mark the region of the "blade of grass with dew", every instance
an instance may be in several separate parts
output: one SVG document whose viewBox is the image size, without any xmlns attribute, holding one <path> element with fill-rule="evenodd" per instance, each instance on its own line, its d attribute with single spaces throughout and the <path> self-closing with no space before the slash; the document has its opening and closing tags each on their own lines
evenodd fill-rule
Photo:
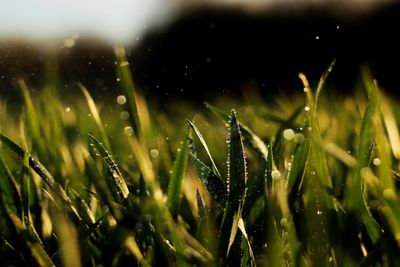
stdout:
<svg viewBox="0 0 400 267">
<path fill-rule="evenodd" d="M 196 171 L 200 180 L 207 189 L 213 198 L 221 207 L 225 207 L 226 195 L 226 187 L 218 176 L 207 166 L 201 161 L 195 155 L 191 153 L 191 157 L 193 160 Z"/>
<path fill-rule="evenodd" d="M 294 194 L 299 192 L 302 184 L 302 180 L 304 171 L 304 167 L 308 156 L 309 154 L 310 145 L 310 141 L 306 139 L 303 143 L 298 145 L 291 161 L 291 167 L 288 173 L 287 180 L 288 180 L 288 184 L 287 188 L 289 195 Z"/>
<path fill-rule="evenodd" d="M 113 159 L 111 155 L 107 150 L 94 136 L 90 135 L 89 134 L 90 144 L 97 152 L 98 152 L 100 157 L 104 160 L 109 171 L 123 199 L 127 199 L 130 193 L 125 180 L 116 163 Z"/>
<path fill-rule="evenodd" d="M 20 234 L 30 251 L 31 255 L 34 259 L 38 265 L 38 266 L 45 267 L 55 266 L 49 256 L 40 244 L 31 235 L 29 231 L 26 227 L 25 225 L 20 219 L 12 210 L 7 207 L 6 208 L 7 214 L 10 219 L 13 223 L 16 230 L 18 234 Z"/>
<path fill-rule="evenodd" d="M 213 171 L 216 176 L 222 181 L 222 177 L 217 167 L 211 154 L 207 145 L 207 144 L 198 128 L 194 125 L 191 121 L 187 120 L 188 123 L 193 130 L 196 135 L 200 141 L 200 142 L 204 149 L 211 162 Z"/>
<path fill-rule="evenodd" d="M 265 159 L 268 157 L 268 149 L 266 144 L 264 143 L 260 137 L 250 130 L 250 128 L 245 125 L 240 125 L 241 134 L 245 142 L 249 144 L 252 147 Z M 208 109 L 218 118 L 224 122 L 224 123 L 229 125 L 230 119 L 229 115 L 228 115 L 216 107 L 206 102 L 205 104 Z"/>
<path fill-rule="evenodd" d="M 167 205 L 170 212 L 173 218 L 176 218 L 178 214 L 182 184 L 183 179 L 185 174 L 186 168 L 189 152 L 189 145 L 191 134 L 191 130 L 187 128 L 185 139 L 181 144 L 179 149 L 174 163 L 172 172 L 168 187 L 168 192 Z"/>
<path fill-rule="evenodd" d="M 368 166 L 369 164 L 372 152 L 371 150 L 374 136 L 374 132 L 373 120 L 378 110 L 378 94 L 377 89 L 372 81 L 371 75 L 364 69 L 362 73 L 364 84 L 367 90 L 368 98 L 368 103 L 363 117 L 358 141 L 357 152 L 357 158 L 359 165 L 357 169 L 356 168 L 348 181 L 348 185 L 346 187 L 344 202 L 348 209 L 356 214 L 362 222 L 366 228 L 368 235 L 374 245 L 376 243 L 381 235 L 380 227 L 371 214 L 367 206 L 363 191 L 363 183 L 360 174 L 361 169 Z"/>
<path fill-rule="evenodd" d="M 240 230 L 244 238 L 242 242 L 242 246 L 244 251 L 244 255 L 242 257 L 242 266 L 247 266 L 252 267 L 256 266 L 256 262 L 249 238 L 247 233 L 246 230 L 243 219 L 241 218 L 240 218 L 238 223 L 238 227 Z"/>
<path fill-rule="evenodd" d="M 315 104 L 311 89 L 311 88 L 305 75 L 300 72 L 299 77 L 303 83 L 307 101 L 306 112 L 307 130 L 312 140 L 321 141 L 321 135 L 319 129 L 315 107 Z M 318 176 L 322 184 L 328 188 L 332 188 L 332 183 L 328 168 L 327 160 L 326 159 L 325 154 L 321 148 L 317 146 L 311 145 L 310 152 L 315 160 L 315 168 Z"/>
<path fill-rule="evenodd" d="M 307 253 L 313 263 L 319 266 L 326 266 L 329 258 L 331 257 L 330 247 L 332 243 L 331 237 L 329 234 L 329 225 L 336 223 L 328 220 L 334 219 L 333 214 L 333 203 L 326 190 L 326 189 L 332 189 L 332 181 L 329 173 L 328 166 L 325 154 L 321 147 L 311 142 L 303 174 L 304 188 L 304 192 L 302 196 L 302 200 L 305 206 L 304 215 L 308 225 L 304 225 L 304 230 L 303 234 L 306 242 L 306 247 Z M 300 73 L 299 76 L 303 83 L 307 101 L 306 112 L 307 139 L 314 140 L 317 142 L 321 142 L 321 136 L 318 124 L 313 95 L 307 79 L 304 74 Z"/>
<path fill-rule="evenodd" d="M 56 196 L 60 197 L 65 204 L 69 207 L 72 212 L 77 218 L 79 220 L 81 220 L 80 216 L 69 197 L 67 195 L 65 191 L 59 183 L 55 182 L 54 177 L 50 173 L 44 166 L 43 164 L 29 154 L 29 165 L 56 194 Z M 14 142 L 6 136 L 0 132 L 0 141 L 8 147 L 16 154 L 21 158 L 23 158 L 27 152 Z"/>
<path fill-rule="evenodd" d="M 246 194 L 247 184 L 246 158 L 244 152 L 244 151 L 240 129 L 236 113 L 233 109 L 230 114 L 229 127 L 229 138 L 228 142 L 229 146 L 227 187 L 228 193 L 220 231 L 220 244 L 219 248 L 220 252 L 220 256 L 228 258 L 228 255 L 233 255 L 236 253 L 240 253 L 240 251 L 230 251 L 231 247 L 235 241 L 239 220 L 241 217 L 242 210 Z M 229 259 L 230 262 L 233 259 Z"/>
<path fill-rule="evenodd" d="M 98 128 L 102 141 L 103 142 L 106 149 L 111 152 L 111 148 L 108 136 L 105 130 L 104 125 L 100 117 L 98 110 L 94 101 L 88 91 L 82 84 L 78 83 L 78 85 L 81 91 L 85 97 L 90 111 L 95 122 Z"/>
</svg>

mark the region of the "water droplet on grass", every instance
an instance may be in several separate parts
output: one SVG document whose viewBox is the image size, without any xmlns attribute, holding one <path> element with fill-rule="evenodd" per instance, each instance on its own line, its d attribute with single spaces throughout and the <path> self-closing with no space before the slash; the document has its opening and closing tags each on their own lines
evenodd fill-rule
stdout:
<svg viewBox="0 0 400 267">
<path fill-rule="evenodd" d="M 150 152 L 150 156 L 153 158 L 158 158 L 159 156 L 159 151 L 156 149 L 151 149 Z"/>
<path fill-rule="evenodd" d="M 380 158 L 374 158 L 373 161 L 373 165 L 378 166 L 382 163 L 381 162 Z"/>
<path fill-rule="evenodd" d="M 271 173 L 271 175 L 273 179 L 279 179 L 281 176 L 281 174 L 279 170 L 273 170 Z"/>
<path fill-rule="evenodd" d="M 129 136 L 131 136 L 133 133 L 133 128 L 130 126 L 126 126 L 124 129 L 124 133 Z"/>
<path fill-rule="evenodd" d="M 295 134 L 293 130 L 291 129 L 286 129 L 285 131 L 284 129 L 283 136 L 286 140 L 292 140 L 294 138 Z"/>
<path fill-rule="evenodd" d="M 72 108 L 68 107 L 65 109 L 65 113 L 66 111 L 67 113 L 71 111 L 71 109 Z"/>
<path fill-rule="evenodd" d="M 117 103 L 120 105 L 122 105 L 126 103 L 126 97 L 123 95 L 119 95 L 117 98 Z"/>
<path fill-rule="evenodd" d="M 310 110 L 310 107 L 308 106 L 307 106 L 303 109 L 307 112 L 311 111 Z"/>
</svg>

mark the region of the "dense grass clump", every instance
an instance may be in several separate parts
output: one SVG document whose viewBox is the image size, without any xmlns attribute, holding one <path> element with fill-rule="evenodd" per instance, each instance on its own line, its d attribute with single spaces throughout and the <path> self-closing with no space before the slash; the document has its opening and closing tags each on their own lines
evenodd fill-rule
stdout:
<svg viewBox="0 0 400 267">
<path fill-rule="evenodd" d="M 196 111 L 175 106 L 173 114 L 149 108 L 143 96 L 135 87 L 122 49 L 116 49 L 118 78 L 121 86 L 119 105 L 105 101 L 94 101 L 85 86 L 77 83 L 76 91 L 82 93 L 71 100 L 60 96 L 56 77 L 50 75 L 44 88 L 34 95 L 20 79 L 19 86 L 24 103 L 22 112 L 8 112 L 3 99 L 0 106 L 1 139 L 0 156 L 0 254 L 3 265 L 76 266 L 316 266 L 400 266 L 400 202 L 397 191 L 399 177 L 400 139 L 398 128 L 400 114 L 394 102 L 383 95 L 367 71 L 362 71 L 364 94 L 357 91 L 351 96 L 328 99 L 322 90 L 330 66 L 314 90 L 303 74 L 298 75 L 304 86 L 302 95 L 278 97 L 267 105 L 259 101 L 250 103 L 225 100 L 225 104 L 207 104 L 203 110 Z M 237 109 L 229 111 L 228 103 Z"/>
</svg>

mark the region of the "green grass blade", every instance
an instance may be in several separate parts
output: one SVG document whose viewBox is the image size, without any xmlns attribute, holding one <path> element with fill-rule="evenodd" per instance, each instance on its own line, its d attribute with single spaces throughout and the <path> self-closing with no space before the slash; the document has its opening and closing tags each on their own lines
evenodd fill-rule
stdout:
<svg viewBox="0 0 400 267">
<path fill-rule="evenodd" d="M 19 218 L 11 209 L 7 208 L 6 209 L 7 213 L 10 219 L 13 223 L 16 230 L 22 237 L 26 243 L 26 244 L 29 249 L 32 256 L 35 260 L 38 265 L 39 266 L 44 267 L 48 267 L 55 266 L 49 256 L 40 244 L 31 235 L 29 231 L 23 223 Z"/>
<path fill-rule="evenodd" d="M 307 127 L 308 134 L 312 140 L 316 140 L 317 142 L 321 142 L 321 136 L 318 124 L 313 95 L 309 84 L 304 74 L 300 73 L 299 76 L 303 83 L 307 101 L 306 111 L 306 115 Z M 315 170 L 322 184 L 328 188 L 332 188 L 332 183 L 325 154 L 321 147 L 315 145 L 311 145 L 310 152 L 314 160 Z"/>
<path fill-rule="evenodd" d="M 362 121 L 357 150 L 357 158 L 359 166 L 354 172 L 347 185 L 345 195 L 345 203 L 349 210 L 357 214 L 364 225 L 372 242 L 376 244 L 381 234 L 380 227 L 374 219 L 367 207 L 363 191 L 363 182 L 360 174 L 361 168 L 368 167 L 372 153 L 372 147 L 375 131 L 373 123 L 374 118 L 378 110 L 378 92 L 372 81 L 370 74 L 365 69 L 362 73 L 365 86 L 367 88 L 368 98 L 368 102 Z"/>
<path fill-rule="evenodd" d="M 40 158 L 43 159 L 47 159 L 47 155 L 44 142 L 43 135 L 40 128 L 40 125 L 36 109 L 35 108 L 27 86 L 23 80 L 19 80 L 18 82 L 21 89 L 25 105 L 25 113 L 26 121 L 30 131 L 31 137 L 33 144 L 33 149 L 37 151 Z"/>
<path fill-rule="evenodd" d="M 211 154 L 207 145 L 207 144 L 198 128 L 194 125 L 191 121 L 187 120 L 188 123 L 193 130 L 196 135 L 199 139 L 201 144 L 206 152 L 206 153 L 209 158 L 211 162 L 213 171 L 217 177 L 222 180 L 222 177 L 217 167 Z"/>
<path fill-rule="evenodd" d="M 238 253 L 238 251 L 235 251 L 229 254 L 231 247 L 237 238 L 236 234 L 237 232 L 239 219 L 241 216 L 243 206 L 246 194 L 247 186 L 247 180 L 246 161 L 239 124 L 237 120 L 236 112 L 232 110 L 230 115 L 229 128 L 229 138 L 228 142 L 229 146 L 228 169 L 228 173 L 227 186 L 228 194 L 221 227 L 220 254 L 224 257 Z"/>
<path fill-rule="evenodd" d="M 334 59 L 330 64 L 326 70 L 325 71 L 320 78 L 315 94 L 315 101 L 314 105 L 315 105 L 314 109 L 317 110 L 318 103 L 319 101 L 319 97 L 322 90 L 325 84 L 327 78 L 332 71 L 333 68 L 336 62 L 336 59 Z"/>
<path fill-rule="evenodd" d="M 214 200 L 222 207 L 226 206 L 225 205 L 226 197 L 226 187 L 217 175 L 207 166 L 201 161 L 193 154 L 190 154 L 194 162 L 194 166 L 199 177 L 204 186 L 205 186 L 211 195 Z"/>
<path fill-rule="evenodd" d="M 104 161 L 112 177 L 112 178 L 116 185 L 123 199 L 127 199 L 130 193 L 125 180 L 116 163 L 113 159 L 111 155 L 103 145 L 103 144 L 98 141 L 94 136 L 90 135 L 89 136 L 90 142 L 90 146 L 96 150 L 99 154 L 99 155 Z"/>
<path fill-rule="evenodd" d="M 6 205 L 8 207 L 15 213 L 17 212 L 17 203 L 21 201 L 20 200 L 18 196 L 20 196 L 20 195 L 17 191 L 14 185 L 15 181 L 13 183 L 13 177 L 11 177 L 11 174 L 7 168 L 2 158 L 0 158 L 0 198 L 2 205 Z"/>
<path fill-rule="evenodd" d="M 85 97 L 90 111 L 95 122 L 97 126 L 102 140 L 106 149 L 111 152 L 111 146 L 109 141 L 108 136 L 105 130 L 105 128 L 99 114 L 98 110 L 94 101 L 88 91 L 82 84 L 78 83 L 78 85 L 81 91 Z"/>
<path fill-rule="evenodd" d="M 261 138 L 253 132 L 250 128 L 245 125 L 240 124 L 242 125 L 238 126 L 240 127 L 241 133 L 242 136 L 244 141 L 257 151 L 264 159 L 267 159 L 268 155 L 268 149 L 267 145 L 263 142 Z M 230 116 L 225 113 L 216 107 L 208 103 L 205 103 L 207 108 L 218 118 L 222 120 L 225 124 L 229 124 L 230 122 Z"/>
<path fill-rule="evenodd" d="M 29 165 L 41 178 L 56 194 L 56 196 L 61 198 L 64 202 L 70 209 L 75 216 L 80 220 L 81 220 L 80 216 L 69 197 L 67 195 L 65 191 L 60 184 L 56 183 L 54 177 L 50 173 L 44 166 L 43 164 L 28 154 L 29 160 Z M 14 142 L 6 136 L 0 132 L 0 141 L 2 142 L 21 158 L 25 158 L 23 157 L 28 153 Z"/>
<path fill-rule="evenodd" d="M 168 187 L 168 192 L 167 205 L 170 212 L 173 218 L 177 217 L 180 200 L 181 191 L 183 178 L 184 178 L 188 157 L 189 151 L 189 147 L 191 131 L 188 128 L 185 138 L 180 147 L 174 163 L 172 173 Z"/>
<path fill-rule="evenodd" d="M 228 174 L 227 184 L 228 192 L 228 200 L 232 203 L 234 203 L 235 208 L 242 204 L 244 200 L 246 192 L 247 177 L 246 164 L 246 157 L 244 153 L 244 149 L 239 124 L 237 120 L 236 112 L 233 109 L 230 116 L 229 144 Z"/>
</svg>

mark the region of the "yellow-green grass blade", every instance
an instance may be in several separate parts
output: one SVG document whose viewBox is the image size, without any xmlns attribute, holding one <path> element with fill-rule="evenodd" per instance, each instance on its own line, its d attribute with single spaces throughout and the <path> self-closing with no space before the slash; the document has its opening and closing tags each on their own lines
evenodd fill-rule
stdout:
<svg viewBox="0 0 400 267">
<path fill-rule="evenodd" d="M 10 208 L 6 207 L 7 214 L 10 219 L 14 225 L 17 232 L 22 238 L 25 242 L 32 256 L 36 262 L 38 266 L 45 267 L 55 266 L 49 256 L 40 243 L 36 241 L 29 231 L 26 226 L 14 212 Z"/>
<path fill-rule="evenodd" d="M 64 203 L 68 206 L 73 214 L 80 220 L 81 219 L 77 210 L 68 196 L 65 191 L 59 183 L 55 182 L 54 177 L 50 173 L 44 166 L 43 164 L 29 154 L 28 155 L 29 161 L 29 165 L 42 179 L 52 190 L 55 194 L 56 197 L 60 197 Z M 28 152 L 27 152 L 5 135 L 0 132 L 0 141 L 8 147 L 16 154 L 23 159 Z"/>
<path fill-rule="evenodd" d="M 47 160 L 48 158 L 48 153 L 46 153 L 46 150 L 42 132 L 40 126 L 38 114 L 34 105 L 27 86 L 25 82 L 21 78 L 18 83 L 21 89 L 24 101 L 25 107 L 25 116 L 32 142 L 33 148 L 38 154 L 40 159 Z"/>
<path fill-rule="evenodd" d="M 82 84 L 78 83 L 78 85 L 80 89 L 85 97 L 90 111 L 95 122 L 98 128 L 102 141 L 103 142 L 106 149 L 111 152 L 111 146 L 103 123 L 100 117 L 98 110 L 94 101 L 88 91 Z"/>
<path fill-rule="evenodd" d="M 182 184 L 186 169 L 188 159 L 189 151 L 189 144 L 191 136 L 191 130 L 187 129 L 184 141 L 182 142 L 179 149 L 174 163 L 173 168 L 168 187 L 168 192 L 167 205 L 170 212 L 173 218 L 176 218 L 178 214 Z"/>
</svg>

